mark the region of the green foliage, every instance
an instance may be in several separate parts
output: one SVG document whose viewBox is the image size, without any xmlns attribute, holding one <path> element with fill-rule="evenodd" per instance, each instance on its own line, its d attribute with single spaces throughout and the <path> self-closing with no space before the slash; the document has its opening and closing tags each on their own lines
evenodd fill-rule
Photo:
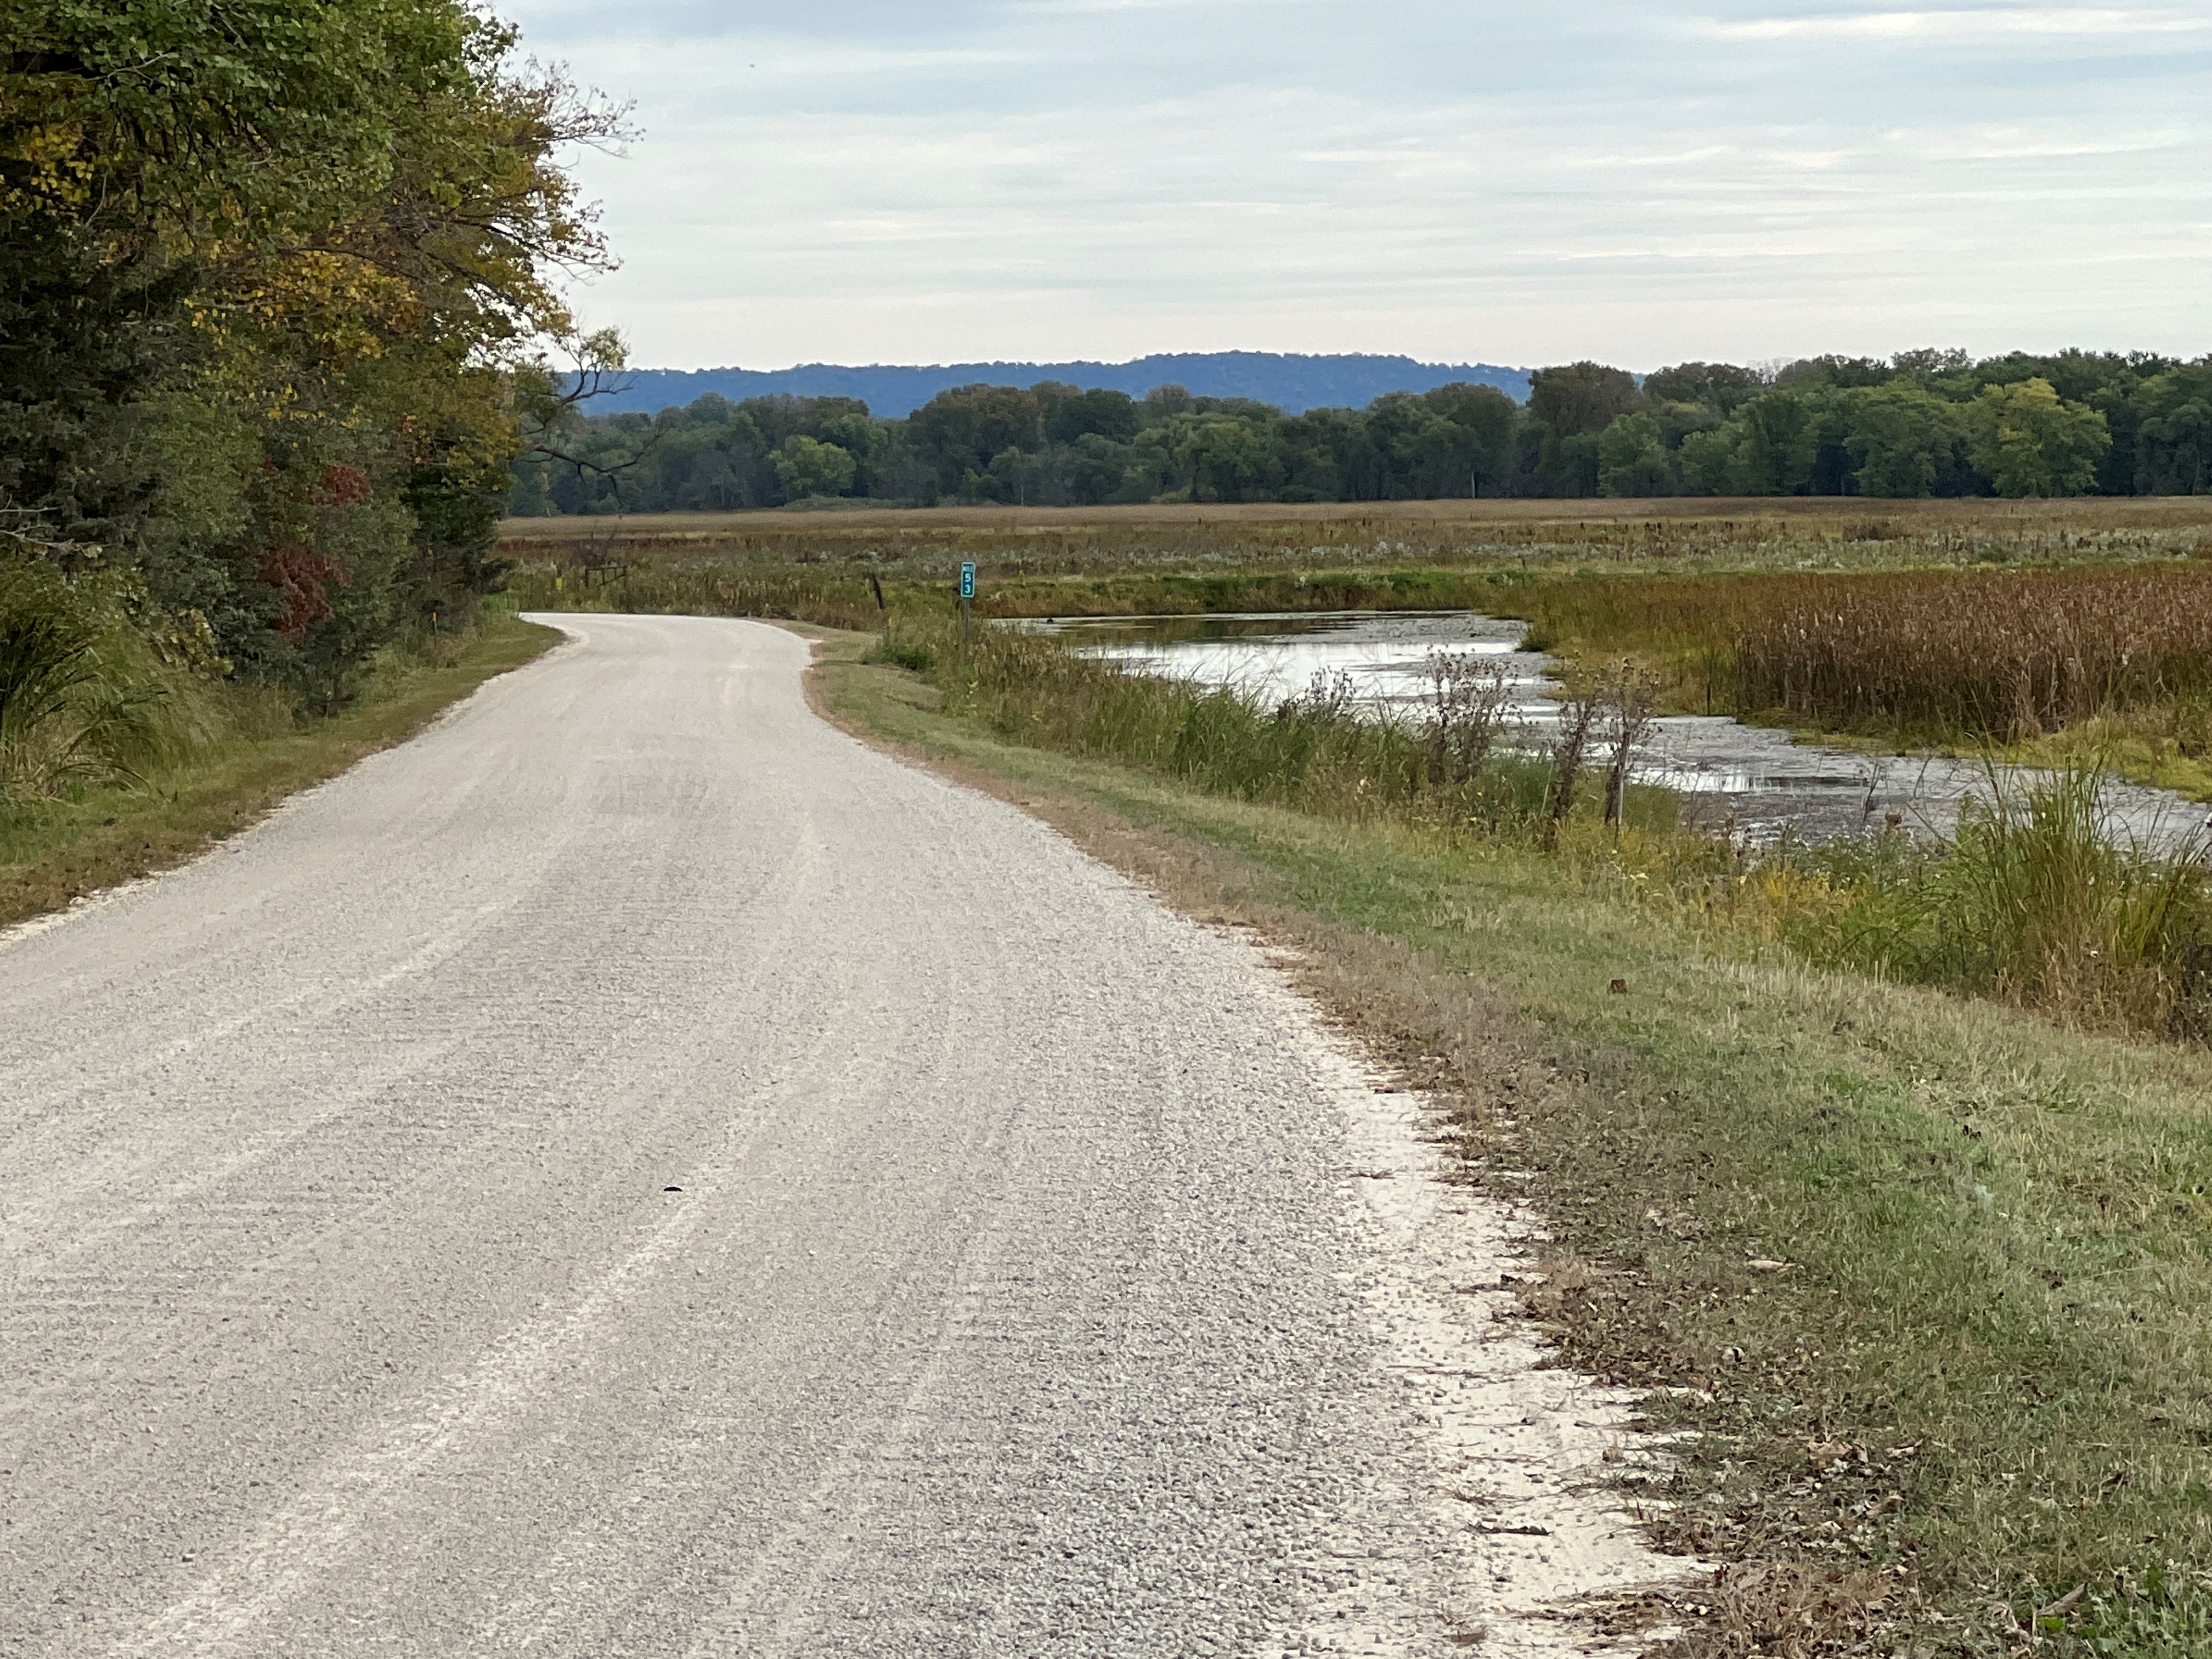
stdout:
<svg viewBox="0 0 2212 1659">
<path fill-rule="evenodd" d="M 2212 491 L 2212 365 L 2200 365 L 2158 375 L 2144 384 L 2135 401 L 2137 476 L 2143 494 L 2198 494 Z"/>
<path fill-rule="evenodd" d="M 1987 797 L 1965 802 L 1956 834 L 1932 850 L 1895 831 L 1867 843 L 1842 842 L 1796 854 L 1800 866 L 1816 872 L 1849 898 L 1842 908 L 1799 920 L 1784 934 L 1810 957 L 2038 1007 L 2087 1024 L 2203 1037 L 2212 1033 L 2198 955 L 2212 938 L 2212 848 L 2199 836 L 2170 855 L 2156 858 L 2113 833 L 2102 806 L 2106 774 L 2093 763 L 2026 776 L 1992 771 Z"/>
<path fill-rule="evenodd" d="M 2106 417 L 2092 410 L 2063 403 L 2049 381 L 2035 377 L 2024 381 L 1985 388 L 1965 410 L 1974 461 L 1991 479 L 1997 495 L 2014 497 L 2081 495 L 2094 484 L 2099 463 L 2112 442 Z"/>
<path fill-rule="evenodd" d="M 532 342 L 574 333 L 549 276 L 603 262 L 589 215 L 553 158 L 564 143 L 611 133 L 614 116 L 514 58 L 514 34 L 461 0 L 243 0 L 216 9 L 171 0 L 27 0 L 12 9 L 0 70 L 0 557 L 129 572 L 149 604 L 137 621 L 155 634 L 213 630 L 207 665 L 290 684 L 319 705 L 343 699 L 374 651 L 400 631 L 475 605 L 498 581 L 492 542 L 521 438 L 516 413 L 550 384 Z"/>
<path fill-rule="evenodd" d="M 775 467 L 786 495 L 792 499 L 844 495 L 852 488 L 858 467 L 852 452 L 840 446 L 799 434 L 788 441 L 775 457 Z"/>
<path fill-rule="evenodd" d="M 1648 496 L 1671 494 L 1674 471 L 1657 420 L 1641 411 L 1620 416 L 1604 429 L 1598 438 L 1599 483 L 1601 493 L 1609 496 Z"/>
<path fill-rule="evenodd" d="M 164 663 L 128 616 L 133 593 L 127 581 L 113 576 L 68 580 L 50 565 L 0 565 L 0 809 L 58 799 L 94 785 L 135 779 L 140 768 L 185 754 L 207 732 L 202 694 L 176 662 Z"/>
<path fill-rule="evenodd" d="M 1847 392 L 1839 399 L 1848 415 L 1844 446 L 1856 463 L 1857 494 L 1899 498 L 1926 496 L 1935 493 L 1939 478 L 1946 474 L 1962 432 L 1958 407 L 1914 385 L 1900 382 Z"/>
<path fill-rule="evenodd" d="M 1380 398 L 1364 410 L 1316 409 L 1295 416 L 1243 398 L 1202 398 L 1165 386 L 1143 398 L 1048 382 L 1026 389 L 975 386 L 945 392 L 905 420 L 877 421 L 850 398 L 758 398 L 736 405 L 714 395 L 658 416 L 564 415 L 557 441 L 516 471 L 509 500 L 517 514 L 770 507 L 813 495 L 851 495 L 888 502 L 992 501 L 1020 506 L 1705 495 L 1911 497 L 2182 493 L 2212 490 L 2212 365 L 2078 352 L 1972 362 L 1958 351 L 1917 350 L 1889 362 L 1826 356 L 1771 373 L 1723 364 L 1686 363 L 1646 379 L 1589 362 L 1538 372 L 1525 410 L 1494 388 L 1457 385 Z M 797 435 L 844 449 L 856 462 L 849 487 L 792 460 Z"/>
</svg>

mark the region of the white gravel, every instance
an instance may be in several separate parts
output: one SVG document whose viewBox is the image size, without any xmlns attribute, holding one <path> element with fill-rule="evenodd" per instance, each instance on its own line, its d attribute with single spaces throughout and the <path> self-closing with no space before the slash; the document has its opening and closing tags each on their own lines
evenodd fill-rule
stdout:
<svg viewBox="0 0 2212 1659">
<path fill-rule="evenodd" d="M 805 645 L 768 626 L 699 619 L 590 617 L 542 664 L 495 681 L 425 736 L 310 793 L 196 865 L 0 939 L 0 1654 L 254 1656 L 1131 1656 L 1452 1652 L 1478 1627 L 1491 1654 L 1571 1650 L 1578 1626 L 1543 1611 L 1565 1595 L 1671 1573 L 1583 1482 L 1620 1414 L 1459 1285 L 1494 1281 L 1513 1251 L 1511 1218 L 1437 1182 L 1412 1097 L 1379 1094 L 1252 946 L 1177 918 L 1018 811 L 896 764 L 823 726 L 799 698 Z"/>
</svg>

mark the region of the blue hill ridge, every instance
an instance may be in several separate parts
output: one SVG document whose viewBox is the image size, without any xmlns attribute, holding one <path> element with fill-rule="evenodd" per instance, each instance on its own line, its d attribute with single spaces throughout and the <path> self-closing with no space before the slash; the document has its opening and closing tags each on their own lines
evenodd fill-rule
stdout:
<svg viewBox="0 0 2212 1659">
<path fill-rule="evenodd" d="M 976 362 L 935 366 L 806 364 L 777 371 L 734 368 L 631 370 L 618 379 L 619 389 L 591 400 L 585 410 L 593 415 L 628 411 L 653 414 L 712 392 L 732 400 L 775 393 L 860 398 L 878 418 L 902 417 L 943 390 L 977 383 L 1027 386 L 1042 380 L 1062 380 L 1085 389 L 1115 389 L 1139 397 L 1163 384 L 1178 384 L 1197 397 L 1255 398 L 1294 414 L 1320 407 L 1361 407 L 1389 392 L 1423 392 L 1455 382 L 1492 386 L 1524 402 L 1530 370 L 1489 364 L 1428 364 L 1401 355 L 1225 352 L 1153 355 L 1127 362 Z"/>
</svg>

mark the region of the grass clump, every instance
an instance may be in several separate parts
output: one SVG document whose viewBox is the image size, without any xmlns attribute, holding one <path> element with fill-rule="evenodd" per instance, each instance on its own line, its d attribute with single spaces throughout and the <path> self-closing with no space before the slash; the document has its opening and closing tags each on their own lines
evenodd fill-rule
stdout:
<svg viewBox="0 0 2212 1659">
<path fill-rule="evenodd" d="M 2202 833 L 2157 856 L 2112 831 L 2103 807 L 2105 774 L 2092 765 L 2017 778 L 1996 776 L 1987 797 L 1964 802 L 1957 833 L 1944 845 L 1898 860 L 1875 857 L 1850 888 L 1854 902 L 1835 920 L 1828 949 L 1799 933 L 1818 957 L 2041 1009 L 2087 1025 L 2206 1036 L 2204 981 L 2212 933 L 2212 861 Z"/>
<path fill-rule="evenodd" d="M 1813 844 L 1789 836 L 1767 848 L 1691 835 L 1636 844 L 1642 861 L 1590 872 L 1620 886 L 1647 907 L 1698 922 L 1753 946 L 1782 945 L 1800 959 L 2030 1008 L 2072 1027 L 2212 1042 L 2212 843 L 2201 830 L 2167 848 L 2148 848 L 2113 823 L 2106 807 L 2110 774 L 2093 761 L 2033 772 L 1990 767 L 1984 793 L 1963 801 L 1954 832 L 1942 839 L 1895 827 Z"/>
<path fill-rule="evenodd" d="M 110 579 L 68 580 L 52 565 L 27 562 L 0 565 L 0 811 L 20 810 L 100 784 L 135 781 L 147 769 L 177 763 L 221 729 L 220 699 L 210 684 L 133 625 L 127 613 L 130 589 Z"/>
<path fill-rule="evenodd" d="M 287 796 L 337 774 L 364 756 L 404 739 L 489 677 L 532 659 L 559 638 L 553 631 L 493 611 L 477 626 L 403 635 L 371 658 L 351 702 L 333 714 L 307 715 L 295 694 L 277 687 L 234 685 L 156 660 L 153 679 L 136 678 L 140 662 L 127 635 L 116 656 L 101 658 L 102 671 L 120 672 L 122 690 L 94 688 L 93 696 L 139 698 L 129 733 L 101 735 L 99 765 L 57 775 L 48 768 L 44 787 L 0 801 L 0 927 L 52 910 L 94 890 L 187 860 L 215 841 L 245 828 Z M 59 732 L 40 740 L 69 742 L 79 728 L 76 714 L 63 713 Z"/>
</svg>

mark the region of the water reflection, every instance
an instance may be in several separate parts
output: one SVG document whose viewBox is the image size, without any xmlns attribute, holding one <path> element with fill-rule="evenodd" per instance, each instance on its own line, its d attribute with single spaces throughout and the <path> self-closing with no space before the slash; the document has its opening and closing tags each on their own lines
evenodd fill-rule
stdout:
<svg viewBox="0 0 2212 1659">
<path fill-rule="evenodd" d="M 1357 697 L 1366 704 L 1418 716 L 1426 662 L 1435 651 L 1474 652 L 1496 659 L 1515 690 L 1515 741 L 1534 748 L 1546 741 L 1557 718 L 1547 655 L 1521 648 L 1525 624 L 1468 612 L 1355 612 L 1048 620 L 1010 624 L 1063 637 L 1085 653 L 1142 670 L 1236 688 L 1274 701 L 1305 692 L 1317 674 L 1346 676 Z M 1981 763 L 1940 757 L 1867 756 L 1845 749 L 1794 742 L 1786 733 L 1713 715 L 1662 719 L 1634 769 L 1638 780 L 1678 791 L 1684 824 L 1770 841 L 1789 826 L 1812 840 L 1881 828 L 1893 816 L 1917 831 L 1948 833 L 1963 799 L 1988 796 L 1990 775 Z M 2106 790 L 2106 806 L 2115 830 L 2154 845 L 2172 845 L 2206 823 L 2205 809 L 2165 791 L 2117 783 Z"/>
</svg>

